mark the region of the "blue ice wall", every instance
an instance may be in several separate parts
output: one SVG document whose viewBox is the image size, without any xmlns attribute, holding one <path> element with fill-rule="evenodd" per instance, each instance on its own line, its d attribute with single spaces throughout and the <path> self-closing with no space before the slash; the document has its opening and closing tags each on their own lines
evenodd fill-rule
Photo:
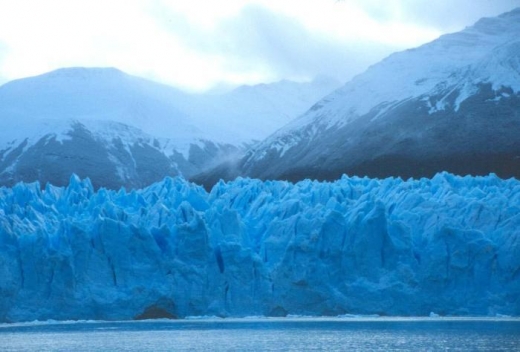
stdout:
<svg viewBox="0 0 520 352">
<path fill-rule="evenodd" d="M 93 190 L 90 182 L 73 176 L 67 188 L 20 183 L 12 188 L 0 188 L 0 321 L 6 322 L 52 319 L 129 319 L 141 317 L 183 317 L 193 315 L 235 316 L 304 314 L 309 315 L 368 314 L 401 315 L 426 315 L 433 311 L 442 315 L 520 315 L 520 180 L 502 180 L 493 175 L 485 177 L 457 177 L 443 172 L 432 179 L 417 180 L 352 178 L 345 177 L 333 183 L 306 181 L 296 183 L 242 179 L 216 185 L 210 193 L 181 179 L 167 178 L 142 190 L 125 191 Z"/>
</svg>

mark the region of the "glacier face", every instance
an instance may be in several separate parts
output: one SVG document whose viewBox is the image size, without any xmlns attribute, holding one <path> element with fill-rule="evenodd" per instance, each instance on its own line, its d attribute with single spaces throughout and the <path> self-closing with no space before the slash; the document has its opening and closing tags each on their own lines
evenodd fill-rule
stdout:
<svg viewBox="0 0 520 352">
<path fill-rule="evenodd" d="M 329 315 L 345 314 L 426 315 L 433 311 L 443 315 L 520 315 L 520 182 L 515 179 L 503 180 L 493 175 L 473 178 L 441 173 L 430 179 L 404 181 L 398 178 L 377 179 L 344 177 L 332 184 L 306 180 L 298 183 L 241 179 L 228 183 L 219 182 L 210 192 L 179 178 L 167 178 L 144 189 L 128 191 L 94 190 L 90 182 L 73 176 L 68 187 L 20 183 L 11 188 L 0 188 L 0 321 L 7 322 L 53 319 L 133 319 L 155 317 L 182 317 L 196 315 L 238 316 L 255 315 L 283 316 L 288 314 Z"/>
</svg>

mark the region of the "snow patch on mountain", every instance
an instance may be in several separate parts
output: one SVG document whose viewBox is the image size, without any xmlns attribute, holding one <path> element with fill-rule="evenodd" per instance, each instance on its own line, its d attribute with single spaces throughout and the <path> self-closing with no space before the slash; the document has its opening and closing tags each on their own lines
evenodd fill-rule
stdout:
<svg viewBox="0 0 520 352">
<path fill-rule="evenodd" d="M 225 94 L 213 95 L 199 95 L 194 102 L 179 102 L 181 109 L 189 115 L 200 129 L 213 139 L 237 145 L 262 140 L 303 113 L 317 101 L 338 87 L 340 83 L 332 79 L 324 77 L 319 77 L 310 82 L 294 82 L 285 80 L 268 84 L 260 84 L 252 86 L 241 86 Z"/>
<path fill-rule="evenodd" d="M 245 149 L 305 110 L 315 101 L 336 87 L 334 80 L 322 80 L 306 83 L 284 82 L 246 87 L 240 87 L 229 93 L 218 95 L 188 94 L 171 87 L 129 75 L 112 68 L 65 68 L 37 76 L 10 82 L 0 87 L 0 180 L 8 185 L 20 180 L 33 181 L 46 174 L 45 180 L 63 184 L 65 174 L 73 172 L 92 177 L 96 186 L 104 185 L 103 180 L 122 180 L 122 185 L 130 186 L 141 185 L 139 178 L 156 181 L 165 176 L 183 175 L 187 177 L 205 170 L 222 161 L 239 157 Z M 84 149 L 94 149 L 103 159 L 104 176 L 93 171 L 95 155 Z M 48 168 L 61 167 L 60 178 L 55 178 L 58 173 Z M 162 166 L 147 171 L 153 164 Z M 160 173 L 154 178 L 150 175 L 154 173 Z M 111 182 L 111 187 L 118 185 Z"/>
<path fill-rule="evenodd" d="M 494 18 L 485 18 L 460 32 L 446 35 L 420 47 L 393 54 L 354 78 L 346 84 L 317 103 L 304 114 L 269 137 L 256 147 L 249 161 L 261 160 L 268 154 L 267 150 L 271 148 L 285 151 L 297 145 L 296 140 L 310 140 L 327 130 L 336 130 L 366 116 L 375 120 L 402 104 L 414 99 L 422 99 L 431 114 L 449 109 L 457 112 L 460 105 L 478 91 L 480 85 L 490 84 L 497 93 L 496 100 L 501 98 L 500 90 L 505 87 L 512 89 L 513 94 L 520 92 L 520 8 Z M 281 146 L 286 141 L 290 141 L 285 147 Z"/>
<path fill-rule="evenodd" d="M 0 87 L 0 114 L 3 120 L 23 118 L 35 120 L 40 119 L 66 120 L 75 119 L 83 121 L 94 120 L 113 121 L 132 126 L 154 136 L 174 139 L 186 136 L 202 137 L 201 131 L 189 121 L 188 117 L 177 109 L 174 104 L 174 100 L 185 99 L 185 94 L 173 88 L 126 74 L 114 68 L 67 68 L 50 72 L 39 76 L 13 81 Z"/>
<path fill-rule="evenodd" d="M 303 83 L 284 81 L 276 83 L 240 87 L 226 94 L 215 95 L 205 94 L 188 94 L 171 87 L 126 74 L 114 68 L 65 68 L 34 77 L 13 81 L 0 87 L 0 115 L 4 120 L 20 118 L 67 120 L 72 119 L 113 121 L 135 127 L 154 137 L 167 138 L 185 145 L 186 141 L 199 139 L 238 146 L 260 140 L 303 112 L 313 103 L 337 87 L 339 83 L 331 79 L 319 79 L 313 82 Z"/>
</svg>

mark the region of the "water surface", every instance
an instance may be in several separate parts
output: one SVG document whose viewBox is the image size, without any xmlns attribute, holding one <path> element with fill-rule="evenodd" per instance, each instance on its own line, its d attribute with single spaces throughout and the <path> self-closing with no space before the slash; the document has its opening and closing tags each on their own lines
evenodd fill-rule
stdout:
<svg viewBox="0 0 520 352">
<path fill-rule="evenodd" d="M 245 351 L 250 350 L 273 351 L 308 351 L 312 350 L 343 351 L 347 350 L 398 351 L 520 351 L 520 319 L 467 319 L 365 318 L 339 318 L 321 319 L 301 318 L 265 319 L 217 319 L 165 320 L 130 322 L 56 322 L 15 324 L 0 324 L 0 345 L 2 351 L 167 351 Z"/>
</svg>

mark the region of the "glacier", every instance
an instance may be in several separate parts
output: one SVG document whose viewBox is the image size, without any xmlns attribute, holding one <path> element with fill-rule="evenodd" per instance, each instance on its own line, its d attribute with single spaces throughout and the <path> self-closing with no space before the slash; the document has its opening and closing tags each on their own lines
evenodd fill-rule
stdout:
<svg viewBox="0 0 520 352">
<path fill-rule="evenodd" d="M 385 315 L 426 316 L 433 312 L 445 316 L 463 315 L 520 315 L 520 181 L 516 179 L 503 180 L 494 175 L 474 177 L 441 173 L 430 179 L 375 179 L 344 176 L 335 182 L 302 181 L 295 183 L 240 178 L 227 183 L 221 181 L 208 192 L 201 187 L 180 178 L 167 178 L 146 188 L 135 190 L 94 190 L 90 181 L 72 176 L 67 187 L 20 182 L 11 188 L 0 187 L 0 322 L 44 320 L 179 318 L 205 315 L 226 317 L 257 316 L 372 314 Z"/>
</svg>

